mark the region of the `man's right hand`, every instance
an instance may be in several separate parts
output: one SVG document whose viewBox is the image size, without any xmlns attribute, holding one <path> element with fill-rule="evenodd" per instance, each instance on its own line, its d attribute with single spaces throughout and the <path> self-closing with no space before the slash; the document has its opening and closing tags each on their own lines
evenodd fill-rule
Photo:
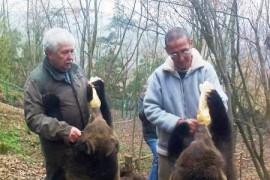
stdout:
<svg viewBox="0 0 270 180">
<path fill-rule="evenodd" d="M 70 132 L 69 135 L 69 141 L 71 142 L 75 142 L 81 135 L 81 131 L 75 127 L 72 127 Z"/>
<path fill-rule="evenodd" d="M 190 129 L 190 133 L 194 133 L 196 131 L 198 123 L 197 119 L 184 119 L 186 120 L 180 119 L 177 124 L 186 123 L 188 124 Z"/>
</svg>

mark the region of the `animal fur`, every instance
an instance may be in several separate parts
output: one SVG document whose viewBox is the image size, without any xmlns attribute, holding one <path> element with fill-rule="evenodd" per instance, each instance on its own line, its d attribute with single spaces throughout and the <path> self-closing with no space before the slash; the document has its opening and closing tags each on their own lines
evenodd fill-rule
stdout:
<svg viewBox="0 0 270 180">
<path fill-rule="evenodd" d="M 99 80 L 93 83 L 97 91 L 101 104 L 100 110 L 96 109 L 93 110 L 91 116 L 87 125 L 84 129 L 80 138 L 72 146 L 71 150 L 67 152 L 67 161 L 65 167 L 65 173 L 66 179 L 71 180 L 119 180 L 118 159 L 119 143 L 117 138 L 113 132 L 112 125 L 112 120 L 111 115 L 105 96 L 105 90 L 103 81 Z M 55 94 L 51 93 L 45 93 L 42 97 L 46 115 L 57 118 L 59 120 L 63 120 L 63 116 L 60 110 L 60 100 Z M 87 84 L 87 97 L 88 101 L 91 101 L 93 97 L 92 94 L 92 87 Z"/>
<path fill-rule="evenodd" d="M 43 103 L 44 107 L 45 114 L 50 117 L 57 118 L 57 120 L 62 121 L 63 119 L 63 115 L 61 111 L 60 110 L 60 100 L 58 96 L 57 96 L 53 93 L 47 93 L 43 95 L 42 98 Z"/>
<path fill-rule="evenodd" d="M 214 145 L 211 138 L 210 134 L 208 130 L 204 125 L 200 125 L 197 132 L 195 134 L 195 138 L 193 142 L 182 152 L 180 156 L 177 160 L 175 165 L 175 169 L 171 175 L 171 180 L 227 180 L 227 179 L 224 173 L 225 165 L 223 157 L 219 151 Z"/>
<path fill-rule="evenodd" d="M 228 180 L 235 180 L 236 178 L 235 171 L 235 167 L 233 162 L 233 158 L 232 127 L 231 122 L 228 117 L 225 107 L 219 95 L 216 90 L 212 90 L 207 97 L 207 104 L 209 108 L 209 112 L 211 117 L 211 123 L 209 127 L 209 131 L 212 138 L 210 138 L 216 148 L 221 154 L 225 164 L 225 167 L 223 171 Z M 203 151 L 205 147 L 200 144 L 204 141 L 197 141 L 193 134 L 190 134 L 189 130 L 189 126 L 185 123 L 184 123 L 175 127 L 172 133 L 168 143 L 168 152 L 169 158 L 177 159 L 178 158 L 183 159 L 183 153 L 188 154 L 187 148 L 189 149 L 190 146 L 193 146 L 193 150 L 195 149 L 194 146 L 200 147 L 198 150 Z M 190 157 L 189 162 L 193 163 L 194 160 Z M 214 161 L 209 163 L 215 163 Z M 209 173 L 207 170 L 205 173 Z M 194 173 L 196 171 L 191 171 Z M 185 170 L 188 171 L 188 169 Z"/>
<path fill-rule="evenodd" d="M 103 118 L 99 110 L 94 110 L 92 113 L 91 120 L 86 127 L 83 132 L 81 137 L 77 141 L 74 146 L 75 151 L 75 156 L 72 161 L 72 167 L 68 171 L 66 175 L 67 179 L 74 180 L 78 179 L 97 180 L 110 180 L 119 179 L 118 170 L 118 160 L 117 156 L 119 149 L 119 145 L 117 137 L 114 134 L 112 129 Z"/>
<path fill-rule="evenodd" d="M 109 126 L 113 128 L 113 124 L 111 114 L 110 109 L 106 100 L 105 89 L 104 82 L 101 80 L 97 80 L 92 83 L 94 86 L 96 90 L 98 96 L 101 102 L 101 106 L 100 109 L 102 116 L 105 120 Z M 87 98 L 89 103 L 91 101 L 93 97 L 92 96 L 92 88 L 88 83 L 87 86 Z"/>
</svg>

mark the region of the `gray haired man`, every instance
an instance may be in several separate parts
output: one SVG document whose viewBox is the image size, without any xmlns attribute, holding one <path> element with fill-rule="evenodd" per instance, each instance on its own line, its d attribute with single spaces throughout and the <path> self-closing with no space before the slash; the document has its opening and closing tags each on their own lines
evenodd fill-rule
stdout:
<svg viewBox="0 0 270 180">
<path fill-rule="evenodd" d="M 45 56 L 43 60 L 30 74 L 25 84 L 24 91 L 24 107 L 26 123 L 33 132 L 39 135 L 46 165 L 46 179 L 56 179 L 58 180 L 65 179 L 65 170 L 64 166 L 66 161 L 71 154 L 69 153 L 70 147 L 66 145 L 66 142 L 75 142 L 80 137 L 81 133 L 87 123 L 89 116 L 86 88 L 86 84 L 87 80 L 77 65 L 73 63 L 75 39 L 67 30 L 60 28 L 53 28 L 45 33 L 43 43 L 45 52 Z M 44 105 L 41 97 L 48 92 L 53 93 L 60 98 L 60 110 L 63 115 L 63 119 L 59 119 L 47 116 L 44 110 Z"/>
</svg>

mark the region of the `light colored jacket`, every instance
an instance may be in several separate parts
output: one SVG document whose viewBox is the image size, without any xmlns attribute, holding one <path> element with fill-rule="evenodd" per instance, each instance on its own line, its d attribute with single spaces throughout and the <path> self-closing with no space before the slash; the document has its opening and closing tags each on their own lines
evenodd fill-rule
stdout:
<svg viewBox="0 0 270 180">
<path fill-rule="evenodd" d="M 172 59 L 169 56 L 164 63 L 155 70 L 148 80 L 149 85 L 144 100 L 144 109 L 147 119 L 153 124 L 157 126 L 158 136 L 159 137 L 157 150 L 159 154 L 167 156 L 167 149 L 169 136 L 179 119 L 196 118 L 200 94 L 199 85 L 206 81 L 210 82 L 218 92 L 226 107 L 227 105 L 227 96 L 223 91 L 218 79 L 217 75 L 212 65 L 203 59 L 197 50 L 193 48 L 192 53 L 193 57 L 191 66 L 188 70 L 184 79 L 181 79 L 174 66 Z"/>
</svg>

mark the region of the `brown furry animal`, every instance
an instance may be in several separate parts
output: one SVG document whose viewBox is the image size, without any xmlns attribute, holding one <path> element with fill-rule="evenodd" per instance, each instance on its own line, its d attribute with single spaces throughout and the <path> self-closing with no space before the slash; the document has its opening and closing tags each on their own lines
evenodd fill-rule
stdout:
<svg viewBox="0 0 270 180">
<path fill-rule="evenodd" d="M 114 134 L 112 129 L 103 118 L 101 113 L 99 109 L 95 109 L 92 113 L 91 119 L 90 121 L 84 130 L 81 136 L 75 144 L 75 155 L 71 161 L 72 167 L 68 169 L 66 175 L 67 179 L 74 180 L 119 180 L 118 165 L 118 159 L 119 143 L 117 138 Z"/>
<path fill-rule="evenodd" d="M 195 134 L 195 138 L 193 142 L 182 152 L 180 156 L 177 160 L 175 165 L 175 169 L 171 175 L 170 180 L 227 180 L 225 173 L 224 174 L 225 168 L 225 163 L 222 155 L 219 151 L 215 146 L 213 142 L 210 134 L 207 127 L 203 125 L 199 125 L 198 130 Z"/>
<path fill-rule="evenodd" d="M 117 156 L 119 148 L 119 143 L 117 138 L 113 133 L 111 116 L 109 108 L 105 98 L 105 90 L 103 81 L 99 80 L 93 83 L 101 103 L 100 109 L 93 109 L 90 120 L 87 125 L 84 129 L 81 136 L 75 144 L 70 149 L 70 151 L 67 150 L 66 154 L 67 158 L 65 165 L 64 172 L 66 179 L 71 180 L 120 180 L 118 166 L 118 158 Z M 62 120 L 63 115 L 61 113 L 59 105 L 60 101 L 56 94 L 48 93 L 42 96 L 43 101 L 46 115 Z M 87 90 L 88 101 L 91 101 L 93 98 L 92 93 L 93 91 L 92 86 L 88 85 Z"/>
<path fill-rule="evenodd" d="M 112 129 L 103 118 L 101 113 L 99 109 L 94 109 L 91 116 L 90 123 L 87 125 L 77 143 L 79 144 L 84 142 L 87 146 L 87 153 L 90 154 L 99 153 L 99 155 L 106 156 L 106 157 L 112 154 L 116 154 L 117 153 L 119 149 L 119 145 L 118 140 Z"/>
<path fill-rule="evenodd" d="M 233 159 L 233 138 L 232 123 L 227 114 L 226 109 L 221 98 L 216 90 L 213 90 L 207 94 L 207 103 L 211 119 L 211 122 L 209 126 L 209 132 L 211 135 L 211 140 L 217 150 L 221 153 L 225 163 L 225 168 L 224 173 L 228 180 L 237 180 L 235 167 Z M 189 125 L 187 123 L 183 123 L 176 126 L 174 129 L 168 142 L 168 154 L 169 158 L 176 159 L 180 156 L 185 149 L 189 147 L 193 140 L 195 139 L 194 134 L 190 133 Z"/>
</svg>

